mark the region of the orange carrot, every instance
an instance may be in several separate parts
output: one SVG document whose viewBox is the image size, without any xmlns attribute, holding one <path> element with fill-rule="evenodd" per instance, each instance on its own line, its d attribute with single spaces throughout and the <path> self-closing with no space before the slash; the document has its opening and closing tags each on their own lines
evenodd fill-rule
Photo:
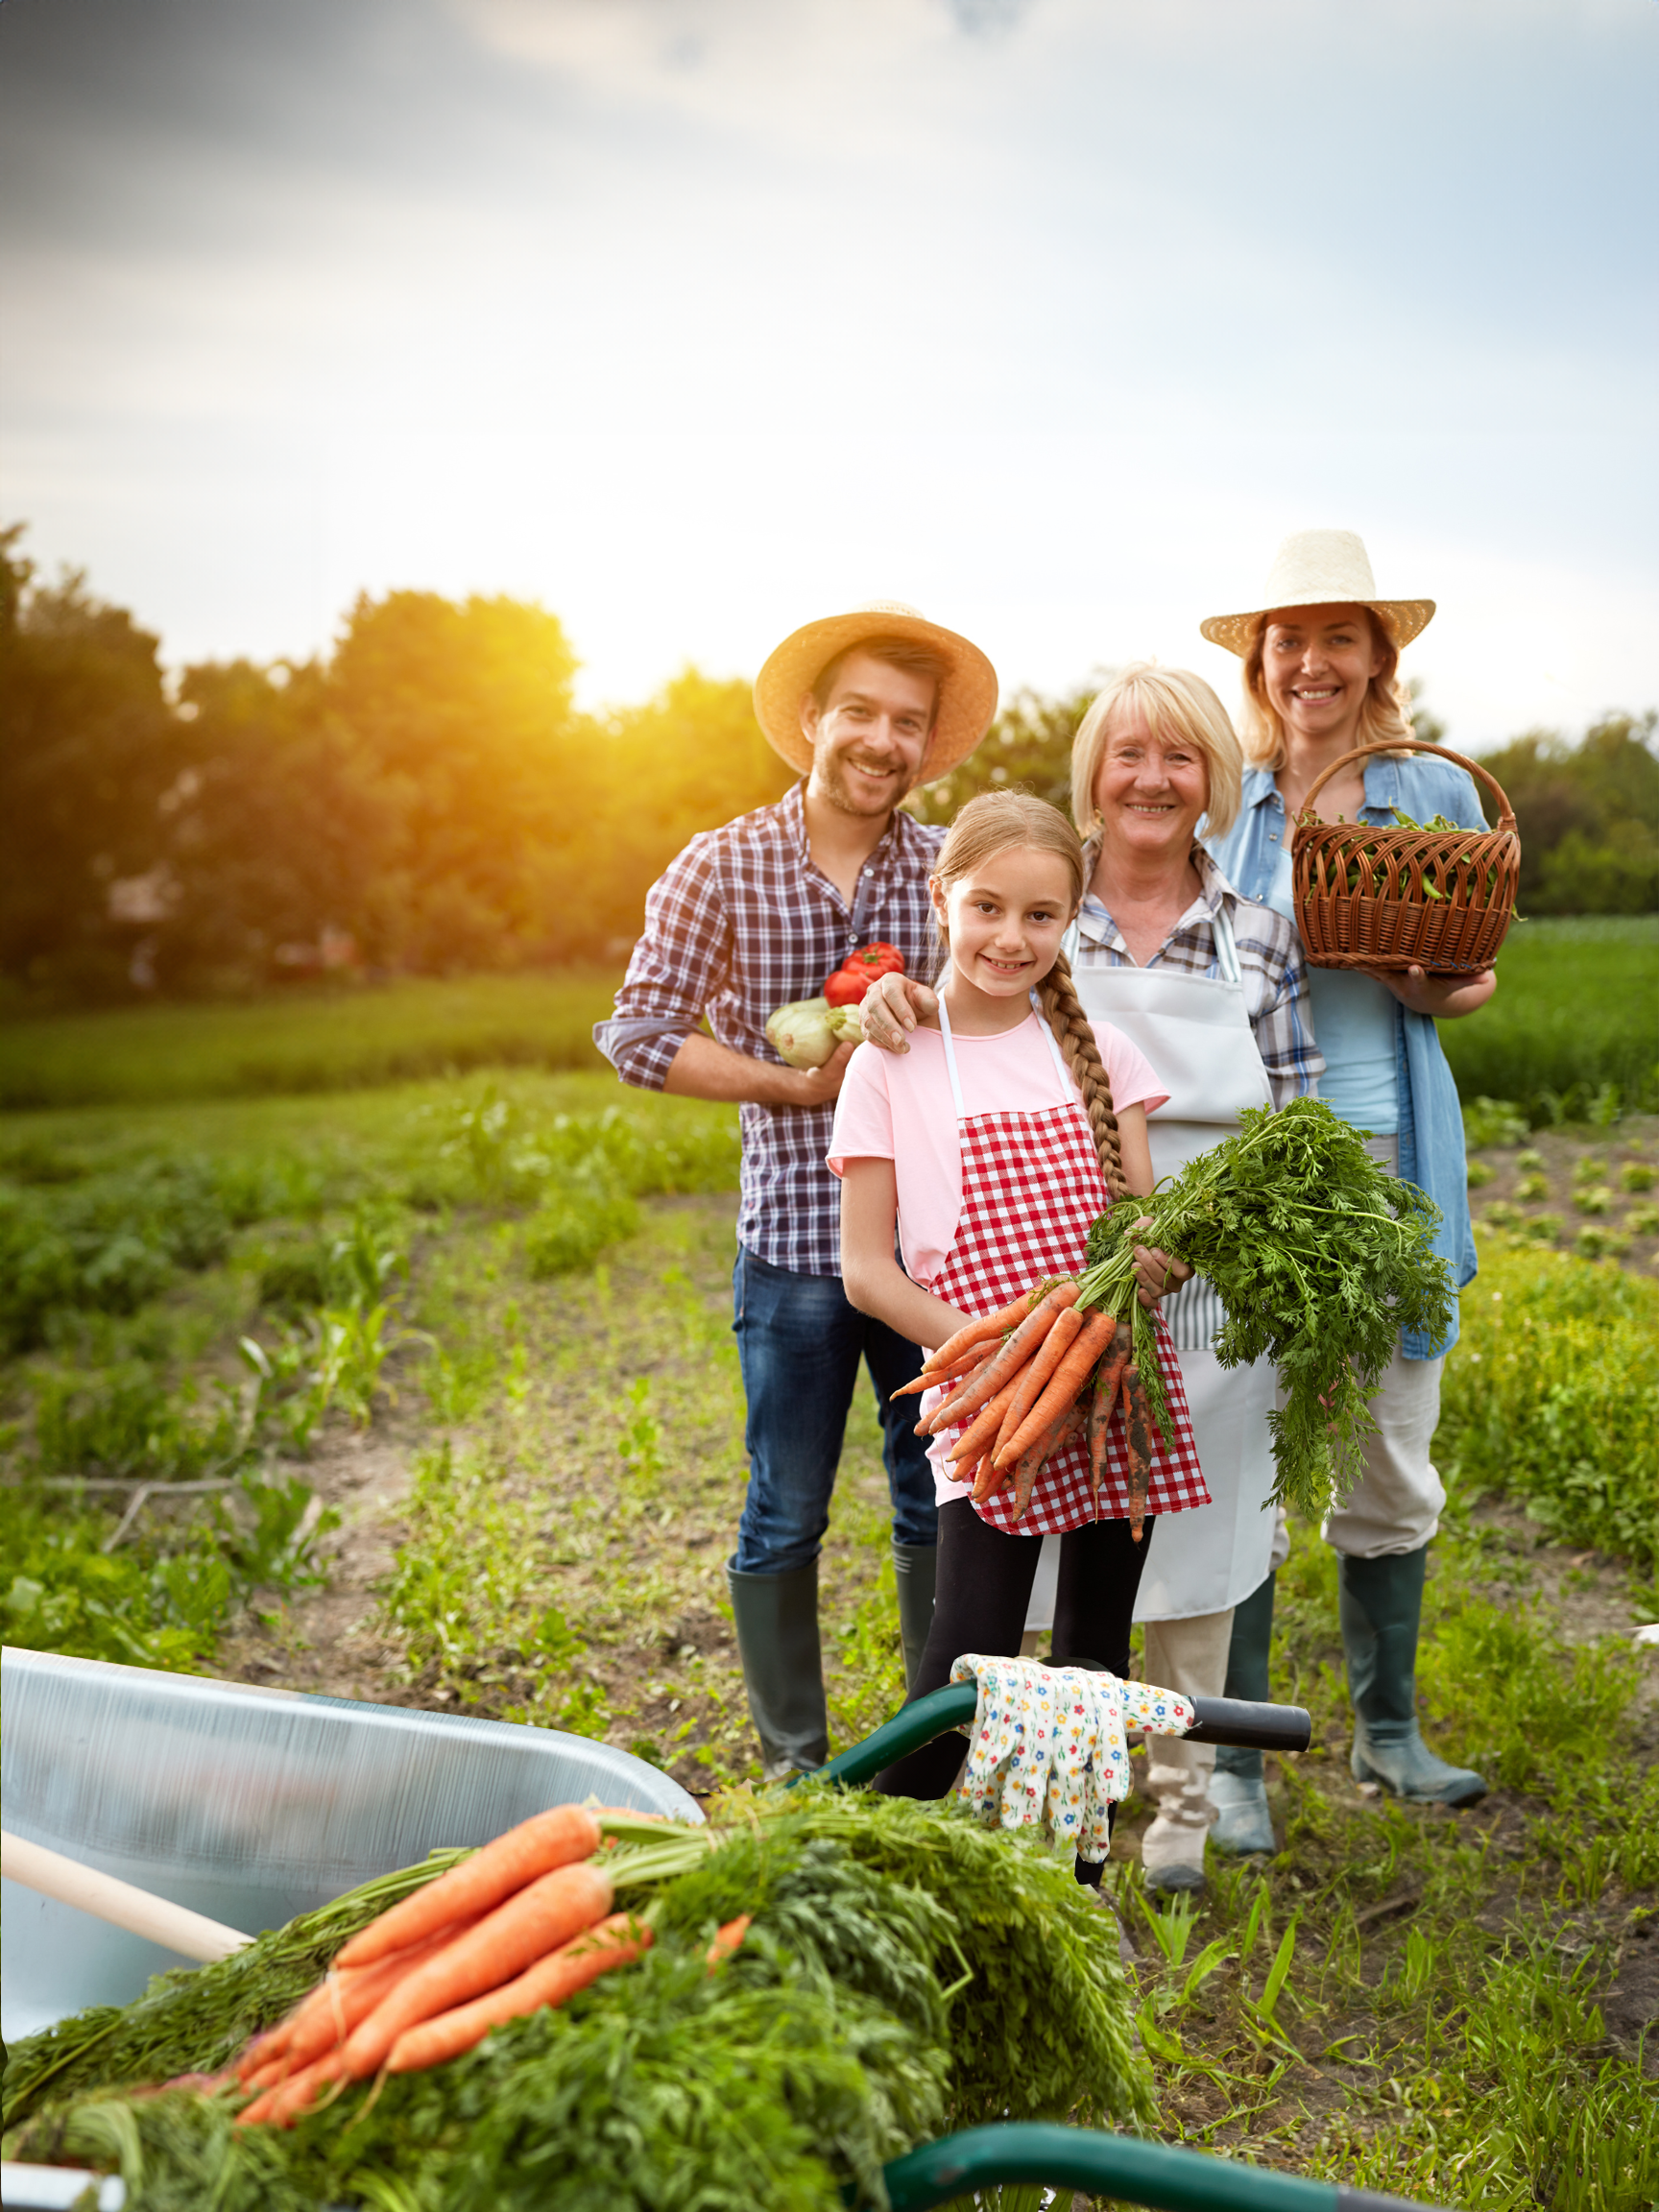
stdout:
<svg viewBox="0 0 1659 2212">
<path fill-rule="evenodd" d="M 382 1993 L 398 1969 L 397 1962 L 406 1960 L 409 1954 L 401 1951 L 372 1968 L 341 1969 L 332 1966 L 323 1981 L 309 1991 L 280 2024 L 253 2038 L 238 2059 L 235 2070 L 242 2082 L 260 2088 L 283 2077 L 293 2067 L 296 2038 L 310 2035 L 319 2020 L 326 2020 L 347 2002 L 346 1993 L 373 1975 Z M 344 2030 L 336 2039 L 344 2040 Z"/>
<path fill-rule="evenodd" d="M 1124 1368 L 1122 1382 L 1125 1415 L 1125 1443 L 1129 1473 L 1129 1517 L 1133 1541 L 1138 1544 L 1142 1541 L 1151 1471 L 1151 1424 L 1149 1407 L 1138 1366 L 1131 1364 Z"/>
<path fill-rule="evenodd" d="M 1075 1283 L 1066 1283 L 1049 1291 L 1007 1339 L 996 1356 L 975 1371 L 967 1383 L 930 1414 L 925 1432 L 935 1433 L 975 1412 L 1023 1367 L 1061 1311 L 1075 1304 L 1079 1289 Z"/>
<path fill-rule="evenodd" d="M 236 2125 L 243 2126 L 266 2123 L 286 2127 L 311 2103 L 317 2090 L 331 2081 L 341 2078 L 345 2069 L 340 2052 L 329 2052 L 262 2094 L 236 2116 Z"/>
<path fill-rule="evenodd" d="M 1087 1427 L 1090 1459 L 1091 1501 L 1097 1506 L 1106 1470 L 1108 1438 L 1118 1397 L 1122 1372 L 1132 1350 L 1132 1335 L 1127 1320 L 1118 1320 L 1111 1346 L 1099 1363 L 1090 1404 Z"/>
<path fill-rule="evenodd" d="M 1008 1472 L 996 1470 L 989 1454 L 980 1462 L 972 1492 L 972 1503 L 978 1504 L 1009 1485 Z"/>
<path fill-rule="evenodd" d="M 1087 1316 L 1074 1307 L 1063 1310 L 1018 1379 L 1018 1385 L 999 1428 L 993 1451 L 994 1458 L 1032 1409 L 1064 1353 L 1082 1328 Z"/>
<path fill-rule="evenodd" d="M 1082 1427 L 1083 1411 L 1074 1400 L 1064 1407 L 1050 1426 L 1016 1464 L 1014 1472 L 1016 1521 L 1022 1519 L 1028 1506 L 1037 1477 L 1048 1458 Z"/>
<path fill-rule="evenodd" d="M 931 1434 L 954 1424 L 956 1408 L 966 1394 L 1000 1355 L 1001 1347 L 994 1347 L 980 1359 L 970 1364 L 945 1382 L 943 1397 L 917 1422 L 915 1433 Z"/>
<path fill-rule="evenodd" d="M 964 1431 L 950 1453 L 951 1459 L 956 1462 L 976 1460 L 982 1451 L 992 1446 L 1020 1383 L 1021 1376 L 1016 1374 L 980 1410 Z"/>
<path fill-rule="evenodd" d="M 958 1358 L 937 1369 L 924 1368 L 914 1380 L 890 1394 L 890 1403 L 903 1396 L 920 1394 L 944 1382 L 962 1380 L 986 1359 L 994 1356 L 998 1347 L 993 1343 L 975 1345 Z"/>
<path fill-rule="evenodd" d="M 470 1917 L 368 1967 L 333 1972 L 315 1993 L 278 2062 L 283 2077 L 325 2052 L 343 2045 L 353 2029 L 369 2015 L 412 1968 L 476 1923 Z"/>
<path fill-rule="evenodd" d="M 948 1463 L 946 1472 L 949 1479 L 958 1483 L 966 1485 L 976 1482 L 980 1470 L 987 1463 L 983 1456 L 971 1463 Z"/>
<path fill-rule="evenodd" d="M 935 1376 L 970 1348 L 991 1338 L 998 1337 L 1015 1329 L 1027 1317 L 1031 1310 L 1030 1294 L 1025 1293 L 993 1314 L 979 1317 L 957 1332 L 926 1358 L 923 1372 Z"/>
<path fill-rule="evenodd" d="M 999 1466 L 1018 1460 L 1079 1395 L 1091 1372 L 1113 1336 L 1116 1325 L 1114 1315 L 1096 1310 L 1087 1314 L 1051 1368 L 1049 1378 L 1020 1428 L 996 1454 Z"/>
<path fill-rule="evenodd" d="M 609 1876 L 598 1867 L 578 1863 L 565 1865 L 539 1878 L 403 1978 L 351 2034 L 340 2055 L 347 2075 L 357 2080 L 378 2069 L 402 2032 L 498 1986 L 606 1915 L 613 1893 Z"/>
<path fill-rule="evenodd" d="M 494 2025 L 564 2003 L 601 1974 L 637 1960 L 653 1939 L 651 1930 L 628 1912 L 613 1915 L 542 1959 L 513 1980 L 468 2004 L 421 2020 L 399 2035 L 385 2059 L 386 2072 L 397 2073 L 426 2068 L 447 2060 L 477 2045 Z"/>
<path fill-rule="evenodd" d="M 752 1915 L 745 1913 L 725 1924 L 718 1930 L 708 1955 L 708 1965 L 710 1974 L 739 1948 L 752 1923 Z"/>
<path fill-rule="evenodd" d="M 597 1816 L 584 1807 L 565 1804 L 526 1819 L 384 1913 L 342 1947 L 334 1961 L 336 1967 L 364 1966 L 429 1936 L 457 1920 L 478 1916 L 547 1872 L 587 1858 L 600 1846 L 601 1833 Z"/>
</svg>

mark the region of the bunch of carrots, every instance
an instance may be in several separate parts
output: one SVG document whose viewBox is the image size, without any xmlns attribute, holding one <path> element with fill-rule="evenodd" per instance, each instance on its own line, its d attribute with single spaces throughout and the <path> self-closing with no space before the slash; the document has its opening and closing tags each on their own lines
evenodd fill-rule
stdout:
<svg viewBox="0 0 1659 2212">
<path fill-rule="evenodd" d="M 916 1430 L 928 1436 L 967 1423 L 950 1456 L 976 1503 L 1013 1484 L 1018 1521 L 1027 1508 L 1038 1474 L 1053 1453 L 1080 1433 L 1088 1434 L 1091 1494 L 1097 1501 L 1104 1474 L 1107 1436 L 1120 1403 L 1123 1409 L 1133 1537 L 1141 1541 L 1151 1474 L 1153 1419 L 1140 1370 L 1134 1359 L 1131 1322 L 1102 1308 L 1081 1309 L 1077 1280 L 1064 1280 L 1036 1289 L 961 1330 L 928 1357 L 918 1379 L 894 1396 L 921 1392 L 936 1384 L 953 1385 Z"/>
<path fill-rule="evenodd" d="M 326 2085 L 431 2067 L 471 2049 L 497 2024 L 565 2002 L 602 1974 L 636 1960 L 653 1940 L 649 1927 L 633 1913 L 613 1911 L 613 1877 L 593 1857 L 606 1842 L 601 1812 L 563 1805 L 527 1819 L 377 1917 L 343 1946 L 323 1983 L 280 2024 L 253 2040 L 235 2067 L 236 2077 L 256 2096 L 238 2115 L 238 2123 L 290 2126 Z M 738 1946 L 748 1924 L 747 1917 L 721 1930 L 709 1957 L 710 1968 Z"/>
</svg>

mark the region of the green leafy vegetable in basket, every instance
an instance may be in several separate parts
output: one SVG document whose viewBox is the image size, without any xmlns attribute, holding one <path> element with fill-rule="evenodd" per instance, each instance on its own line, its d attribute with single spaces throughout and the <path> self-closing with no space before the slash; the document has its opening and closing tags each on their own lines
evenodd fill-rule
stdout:
<svg viewBox="0 0 1659 2212">
<path fill-rule="evenodd" d="M 1488 861 L 1483 870 L 1459 852 L 1421 856 L 1416 877 L 1405 870 L 1391 891 L 1375 866 L 1368 881 L 1361 864 L 1366 859 L 1376 864 L 1387 850 L 1392 830 L 1379 831 L 1364 824 L 1346 825 L 1342 816 L 1332 826 L 1310 811 L 1305 811 L 1295 827 L 1316 829 L 1348 828 L 1348 837 L 1330 840 L 1315 861 L 1329 872 L 1321 888 L 1335 889 L 1333 879 L 1340 870 L 1343 892 L 1389 898 L 1407 903 L 1444 902 L 1460 887 L 1469 905 L 1490 905 L 1497 893 L 1500 873 L 1495 862 Z M 1421 825 L 1397 806 L 1391 808 L 1396 830 L 1414 832 L 1469 834 L 1464 827 L 1438 813 Z"/>
<path fill-rule="evenodd" d="M 1423 1191 L 1385 1173 L 1368 1153 L 1363 1136 L 1319 1101 L 1303 1097 L 1284 1107 L 1246 1110 L 1238 1135 L 1194 1160 L 1147 1198 L 1129 1197 L 1094 1221 L 1076 1303 L 1136 1313 L 1133 1247 L 1142 1242 L 1172 1253 L 1211 1279 L 1228 1317 L 1213 1347 L 1226 1367 L 1269 1358 L 1279 1370 L 1287 1402 L 1270 1416 L 1277 1471 L 1275 1499 L 1315 1520 L 1346 1495 L 1359 1472 L 1361 1444 L 1376 1429 L 1368 1406 L 1404 1329 L 1441 1338 L 1451 1324 L 1453 1290 L 1447 1263 L 1431 1249 L 1439 1212 Z M 1138 1353 L 1154 1417 L 1166 1421 L 1154 1354 Z"/>
</svg>

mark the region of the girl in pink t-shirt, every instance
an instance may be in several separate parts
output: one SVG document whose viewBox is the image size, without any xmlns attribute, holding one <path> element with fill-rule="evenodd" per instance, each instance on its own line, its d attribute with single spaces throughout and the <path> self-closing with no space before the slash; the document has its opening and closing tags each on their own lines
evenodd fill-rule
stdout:
<svg viewBox="0 0 1659 2212">
<path fill-rule="evenodd" d="M 1114 1197 L 1153 1188 L 1144 1115 L 1166 1095 L 1137 1048 L 1109 1027 L 1096 1040 L 1077 1001 L 1060 942 L 1082 899 L 1085 862 L 1077 834 L 1055 807 L 1021 794 L 988 793 L 966 805 L 941 849 L 929 891 L 949 957 L 936 1022 L 916 1029 L 902 1056 L 863 1046 L 853 1055 L 837 1105 L 829 1164 L 842 1179 L 842 1280 L 851 1302 L 924 1346 L 936 1346 L 974 1317 L 998 1309 L 1045 1278 L 1077 1271 L 1090 1224 Z M 930 1446 L 940 1504 L 935 1615 L 910 1698 L 942 1687 L 960 1653 L 1018 1654 L 1043 1534 L 1064 1533 L 1052 1645 L 1055 1661 L 1088 1658 L 1126 1674 L 1131 1616 L 1147 1547 L 1131 1539 L 1119 1410 L 1098 1504 L 1092 1500 L 1083 1440 L 1057 1451 L 1040 1472 L 1026 1511 L 1016 1525 L 1011 1489 L 974 1503 L 950 1469 L 957 1430 L 946 1430 Z M 1147 1522 L 1210 1501 L 1191 1448 L 1178 1362 L 1160 1319 L 1161 1364 L 1177 1444 L 1171 1454 L 1155 1434 Z M 949 1790 L 961 1757 L 960 1740 L 948 1736 L 890 1767 L 877 1786 L 895 1793 L 935 1798 Z"/>
</svg>

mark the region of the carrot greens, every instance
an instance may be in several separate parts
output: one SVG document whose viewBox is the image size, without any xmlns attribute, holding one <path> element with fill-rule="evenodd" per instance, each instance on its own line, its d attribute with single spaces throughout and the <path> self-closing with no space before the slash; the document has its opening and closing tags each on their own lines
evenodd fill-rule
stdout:
<svg viewBox="0 0 1659 2212">
<path fill-rule="evenodd" d="M 1441 1340 L 1451 1325 L 1454 1294 L 1447 1262 L 1431 1249 L 1439 1212 L 1421 1190 L 1386 1173 L 1368 1152 L 1365 1137 L 1317 1100 L 1244 1111 L 1238 1133 L 1192 1161 L 1147 1198 L 1128 1197 L 1095 1220 L 1076 1303 L 1128 1312 L 1136 1331 L 1136 1358 L 1154 1419 L 1162 1420 L 1162 1394 L 1148 1323 L 1134 1300 L 1133 1248 L 1137 1243 L 1164 1249 L 1190 1264 L 1214 1284 L 1227 1317 L 1213 1346 L 1224 1367 L 1267 1358 L 1280 1370 L 1284 1406 L 1271 1415 L 1279 1502 L 1315 1520 L 1348 1493 L 1359 1471 L 1361 1447 L 1376 1426 L 1368 1407 L 1404 1329 Z"/>
</svg>

